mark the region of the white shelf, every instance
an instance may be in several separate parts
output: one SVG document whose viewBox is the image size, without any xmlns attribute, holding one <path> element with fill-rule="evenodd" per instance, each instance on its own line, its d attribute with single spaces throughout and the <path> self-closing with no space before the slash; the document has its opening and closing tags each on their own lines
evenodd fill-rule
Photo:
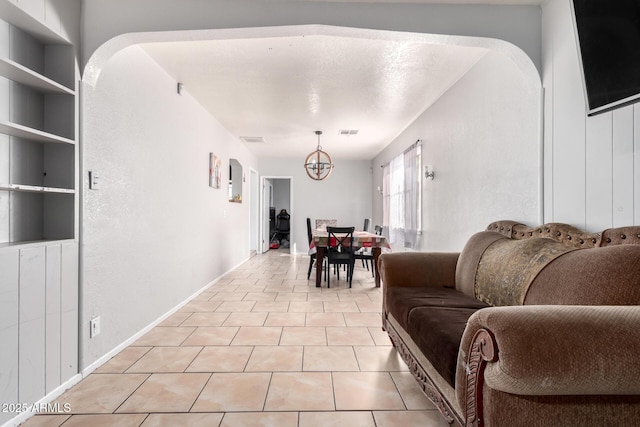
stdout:
<svg viewBox="0 0 640 427">
<path fill-rule="evenodd" d="M 30 246 L 45 246 L 58 245 L 63 242 L 72 242 L 74 241 L 73 237 L 68 239 L 46 239 L 38 240 L 20 241 L 0 243 L 0 250 L 7 248 L 8 249 L 13 249 L 25 247 Z"/>
<path fill-rule="evenodd" d="M 0 15 L 2 19 L 13 24 L 14 25 L 48 43 L 55 44 L 64 44 L 71 45 L 71 42 L 65 37 L 45 25 L 33 17 L 26 13 L 17 6 L 9 1 L 2 1 L 0 4 Z"/>
<path fill-rule="evenodd" d="M 46 132 L 40 130 L 27 127 L 16 123 L 0 121 L 0 132 L 11 136 L 23 138 L 39 142 L 48 143 L 61 143 L 74 145 L 76 142 L 70 139 Z"/>
<path fill-rule="evenodd" d="M 72 189 L 51 187 L 36 186 L 17 184 L 0 184 L 0 190 L 36 193 L 46 193 L 69 194 L 74 194 L 76 190 Z"/>
<path fill-rule="evenodd" d="M 17 82 L 34 88 L 44 92 L 58 94 L 75 95 L 75 91 L 14 61 L 7 58 L 0 58 L 0 75 Z"/>
</svg>

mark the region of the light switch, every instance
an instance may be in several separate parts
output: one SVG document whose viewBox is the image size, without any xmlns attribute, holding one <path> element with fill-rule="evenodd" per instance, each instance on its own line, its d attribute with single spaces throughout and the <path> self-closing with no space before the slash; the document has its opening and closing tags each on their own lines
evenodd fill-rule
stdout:
<svg viewBox="0 0 640 427">
<path fill-rule="evenodd" d="M 90 338 L 93 338 L 100 334 L 101 330 L 100 319 L 100 317 L 99 316 L 92 318 L 90 321 Z"/>
<path fill-rule="evenodd" d="M 94 190 L 99 189 L 99 176 L 97 172 L 93 171 L 89 171 L 89 188 Z"/>
</svg>

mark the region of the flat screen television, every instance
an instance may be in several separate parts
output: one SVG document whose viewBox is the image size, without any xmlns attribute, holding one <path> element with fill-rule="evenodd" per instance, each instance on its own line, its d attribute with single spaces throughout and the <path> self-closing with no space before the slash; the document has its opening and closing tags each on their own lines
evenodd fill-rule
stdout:
<svg viewBox="0 0 640 427">
<path fill-rule="evenodd" d="M 590 116 L 640 101 L 640 0 L 572 0 L 582 69 L 585 85 L 588 115 Z"/>
</svg>

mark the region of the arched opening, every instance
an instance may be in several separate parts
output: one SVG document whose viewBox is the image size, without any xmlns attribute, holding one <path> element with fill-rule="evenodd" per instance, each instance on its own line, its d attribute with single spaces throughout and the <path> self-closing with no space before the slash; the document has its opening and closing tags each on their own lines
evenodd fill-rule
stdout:
<svg viewBox="0 0 640 427">
<path fill-rule="evenodd" d="M 292 216 L 302 222 L 290 224 L 298 248 L 305 249 L 305 217 L 321 217 L 319 202 L 345 188 L 361 185 L 364 191 L 350 191 L 332 205 L 348 219 L 370 217 L 372 207 L 376 211 L 379 202 L 373 195 L 378 172 L 371 160 L 384 154 L 384 145 L 411 130 L 411 125 L 480 63 L 486 73 L 496 64 L 496 73 L 509 73 L 517 82 L 518 92 L 497 101 L 506 104 L 518 99 L 522 122 L 535 122 L 521 129 L 519 134 L 483 135 L 484 141 L 494 140 L 485 155 L 504 146 L 521 147 L 512 152 L 519 159 L 511 171 L 528 162 L 525 186 L 540 179 L 540 140 L 541 84 L 537 69 L 526 54 L 512 44 L 496 39 L 395 32 L 316 25 L 125 34 L 114 38 L 96 50 L 87 63 L 82 80 L 82 177 L 90 170 L 101 172 L 101 190 L 81 189 L 82 281 L 82 324 L 88 321 L 92 312 L 112 314 L 103 318 L 103 339 L 100 343 L 81 338 L 83 367 L 111 349 L 212 280 L 240 265 L 249 255 L 252 198 L 258 195 L 243 193 L 243 203 L 229 203 L 226 192 L 208 187 L 209 154 L 213 152 L 227 169 L 231 158 L 238 159 L 246 172 L 253 169 L 264 175 L 293 177 L 296 204 L 291 209 Z M 217 103 L 209 108 L 199 92 L 179 75 L 180 67 L 171 67 L 170 56 L 163 56 L 162 49 L 175 50 L 176 54 L 209 47 L 240 56 L 254 48 L 266 49 L 266 39 L 281 47 L 304 38 L 312 42 L 301 46 L 324 46 L 330 54 L 337 44 L 345 47 L 340 53 L 370 45 L 383 49 L 375 67 L 361 68 L 361 75 L 373 77 L 383 70 L 384 61 L 408 64 L 407 73 L 416 61 L 428 62 L 412 56 L 416 52 L 429 52 L 433 67 L 447 63 L 447 67 L 438 69 L 447 83 L 426 96 L 426 87 L 393 80 L 369 89 L 369 93 L 402 93 L 413 96 L 413 115 L 367 148 L 369 154 L 357 159 L 337 155 L 349 140 L 323 138 L 323 146 L 337 161 L 332 177 L 320 184 L 305 178 L 302 164 L 307 153 L 314 148 L 317 123 L 311 119 L 322 99 L 305 92 L 307 117 L 301 115 L 289 120 L 289 132 L 298 146 L 287 146 L 289 154 L 299 149 L 303 155 L 275 154 L 276 149 L 268 145 L 251 150 L 238 137 L 270 135 L 242 135 L 226 128 L 227 115 L 243 116 L 251 108 L 251 100 L 244 100 L 245 109 Z M 471 126 L 463 116 L 456 125 L 473 134 L 473 127 L 494 114 L 488 107 L 485 118 L 477 114 Z M 444 192 L 464 198 L 465 189 L 454 183 Z M 508 177 L 495 191 L 507 195 Z M 351 57 L 338 56 L 339 61 L 329 64 L 350 63 Z M 309 64 L 308 71 L 322 70 L 325 65 Z M 378 126 L 384 127 L 384 120 L 368 114 Z M 532 188 L 526 198 L 534 200 L 538 188 Z M 181 95 L 176 89 L 177 81 L 185 84 Z M 432 220 L 446 221 L 446 212 Z M 424 88 L 425 100 L 415 101 Z M 358 81 L 351 76 L 342 75 L 345 81 Z M 442 172 L 442 163 L 431 162 Z M 281 99 L 283 110 L 290 101 Z M 139 300 L 148 301 L 141 310 Z M 336 123 L 345 115 L 335 115 Z M 255 122 L 255 111 L 248 117 Z M 456 51 L 457 58 L 446 51 Z M 442 160 L 455 160 L 443 155 Z M 403 98 L 394 98 L 400 105 Z"/>
</svg>

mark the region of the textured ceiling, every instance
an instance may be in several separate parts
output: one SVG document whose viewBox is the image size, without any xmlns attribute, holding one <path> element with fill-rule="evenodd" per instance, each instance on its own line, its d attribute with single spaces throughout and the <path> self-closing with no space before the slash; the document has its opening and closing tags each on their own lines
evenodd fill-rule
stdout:
<svg viewBox="0 0 640 427">
<path fill-rule="evenodd" d="M 173 77 L 227 129 L 258 156 L 301 158 L 314 149 L 317 143 L 316 130 L 324 131 L 319 143 L 335 158 L 372 159 L 423 112 L 477 63 L 488 50 L 479 43 L 459 43 L 405 33 L 395 33 L 404 35 L 390 37 L 386 35 L 369 37 L 319 34 L 307 35 L 289 35 L 155 43 L 141 45 L 155 61 Z M 540 5 L 545 0 L 312 0 L 332 2 L 377 2 Z M 267 141 L 260 143 L 246 143 L 242 137 Z M 354 135 L 340 135 L 340 130 L 359 131 Z"/>
<path fill-rule="evenodd" d="M 486 53 L 486 49 L 428 42 L 419 38 L 403 37 L 399 39 L 367 39 L 325 35 L 199 41 L 166 42 L 141 45 L 143 49 L 175 79 L 236 137 L 263 137 L 267 143 L 246 144 L 258 156 L 303 158 L 318 144 L 314 130 L 324 131 L 319 143 L 335 158 L 372 159 L 418 116 L 461 77 Z M 339 135 L 339 130 L 358 130 L 357 135 Z"/>
</svg>

